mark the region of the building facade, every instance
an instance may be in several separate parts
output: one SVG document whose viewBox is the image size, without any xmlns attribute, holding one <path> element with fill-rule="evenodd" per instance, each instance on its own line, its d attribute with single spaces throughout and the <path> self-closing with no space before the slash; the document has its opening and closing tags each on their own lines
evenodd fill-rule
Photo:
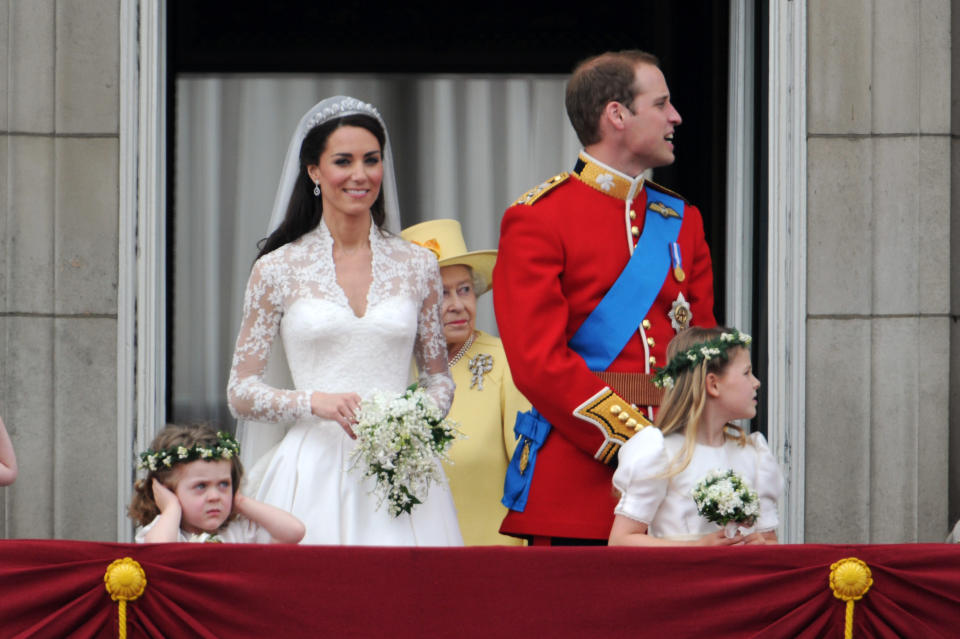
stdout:
<svg viewBox="0 0 960 639">
<path fill-rule="evenodd" d="M 768 191 L 769 375 L 771 439 L 789 472 L 785 540 L 830 543 L 940 541 L 960 511 L 960 436 L 960 340 L 960 250 L 960 195 L 960 151 L 954 131 L 960 132 L 960 72 L 952 64 L 960 7 L 949 0 L 867 0 L 833 3 L 822 0 L 769 1 L 769 160 Z M 163 307 L 165 296 L 165 133 L 157 111 L 165 102 L 162 10 L 149 0 L 3 0 L 0 4 L 0 96 L 0 352 L 0 413 L 12 434 L 22 472 L 16 484 L 0 491 L 3 537 L 129 540 L 130 528 L 124 514 L 135 450 L 144 447 L 162 419 L 164 398 Z"/>
</svg>

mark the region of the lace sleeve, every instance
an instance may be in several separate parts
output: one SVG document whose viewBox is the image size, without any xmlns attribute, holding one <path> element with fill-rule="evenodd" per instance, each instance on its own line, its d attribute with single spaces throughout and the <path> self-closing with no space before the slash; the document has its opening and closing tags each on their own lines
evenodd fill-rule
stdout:
<svg viewBox="0 0 960 639">
<path fill-rule="evenodd" d="M 267 422 L 288 422 L 310 414 L 310 391 L 282 390 L 264 382 L 264 375 L 274 342 L 278 334 L 283 306 L 282 278 L 275 277 L 275 271 L 282 266 L 263 258 L 254 265 L 245 293 L 242 321 L 234 352 L 227 390 L 230 410 L 235 417 Z"/>
<path fill-rule="evenodd" d="M 443 333 L 440 307 L 442 299 L 442 283 L 437 262 L 431 254 L 426 254 L 427 260 L 421 260 L 418 265 L 425 271 L 423 296 L 418 319 L 418 327 L 414 350 L 419 377 L 418 383 L 436 403 L 445 415 L 448 411 L 453 400 L 455 385 L 449 371 L 445 338 Z"/>
</svg>

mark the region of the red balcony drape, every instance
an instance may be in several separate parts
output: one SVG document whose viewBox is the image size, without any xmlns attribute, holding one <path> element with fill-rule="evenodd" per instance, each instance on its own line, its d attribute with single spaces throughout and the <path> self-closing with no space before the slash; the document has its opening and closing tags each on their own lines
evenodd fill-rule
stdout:
<svg viewBox="0 0 960 639">
<path fill-rule="evenodd" d="M 130 556 L 142 565 L 148 582 L 143 596 L 127 605 L 128 637 L 524 637 L 843 637 L 844 603 L 833 596 L 828 584 L 831 563 L 849 556 L 867 562 L 875 582 L 866 596 L 855 604 L 854 637 L 960 637 L 960 547 L 944 544 L 880 545 L 819 545 L 686 549 L 560 548 L 478 548 L 456 549 L 256 546 L 212 544 L 135 545 L 68 541 L 11 540 L 0 542 L 0 635 L 7 637 L 117 637 L 117 606 L 104 588 L 103 573 L 113 560 Z"/>
</svg>

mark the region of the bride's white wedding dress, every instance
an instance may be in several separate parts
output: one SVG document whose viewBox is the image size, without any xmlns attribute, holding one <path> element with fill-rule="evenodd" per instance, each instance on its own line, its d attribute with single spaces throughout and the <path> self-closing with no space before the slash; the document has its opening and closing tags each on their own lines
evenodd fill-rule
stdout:
<svg viewBox="0 0 960 639">
<path fill-rule="evenodd" d="M 303 543 L 378 545 L 461 545 L 462 541 L 448 485 L 433 484 L 424 503 L 395 519 L 372 493 L 373 479 L 363 478 L 360 468 L 351 468 L 350 455 L 355 443 L 337 423 L 311 415 L 310 392 L 358 392 L 363 398 L 378 390 L 401 393 L 408 384 L 412 352 L 419 371 L 433 371 L 419 378 L 428 393 L 445 412 L 452 401 L 454 385 L 447 371 L 446 350 L 438 309 L 442 293 L 437 262 L 430 252 L 394 236 L 384 236 L 371 224 L 372 279 L 363 316 L 356 316 L 337 282 L 332 254 L 333 240 L 323 220 L 316 229 L 256 261 L 246 290 L 243 319 L 227 387 L 231 408 L 238 417 L 265 422 L 294 422 L 280 443 L 250 474 L 262 477 L 251 496 L 291 512 L 307 525 Z M 268 386 L 262 376 L 276 335 L 282 339 L 295 391 Z"/>
</svg>

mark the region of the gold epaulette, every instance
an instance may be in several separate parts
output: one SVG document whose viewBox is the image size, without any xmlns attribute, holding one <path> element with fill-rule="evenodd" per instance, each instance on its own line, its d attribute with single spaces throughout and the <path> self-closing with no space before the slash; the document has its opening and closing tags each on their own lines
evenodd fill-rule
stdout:
<svg viewBox="0 0 960 639">
<path fill-rule="evenodd" d="M 563 172 L 555 176 L 531 189 L 525 193 L 512 204 L 514 205 L 531 205 L 551 190 L 568 179 L 571 175 L 567 172 Z"/>
<path fill-rule="evenodd" d="M 663 186 L 650 180 L 645 180 L 646 185 L 662 192 L 675 197 L 682 200 L 689 205 L 689 201 L 683 196 L 674 191 Z"/>
</svg>

